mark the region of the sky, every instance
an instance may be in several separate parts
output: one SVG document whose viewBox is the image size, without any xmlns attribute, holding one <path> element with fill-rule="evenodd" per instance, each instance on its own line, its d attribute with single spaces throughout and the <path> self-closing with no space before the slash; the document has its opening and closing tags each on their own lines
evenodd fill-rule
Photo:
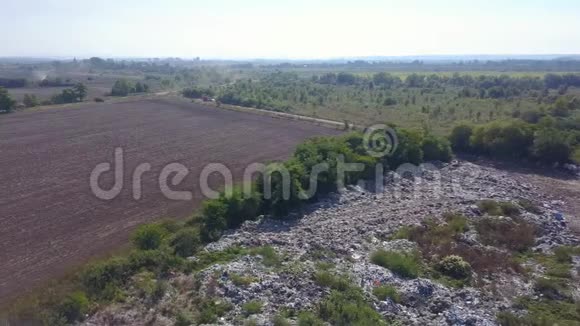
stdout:
<svg viewBox="0 0 580 326">
<path fill-rule="evenodd" d="M 267 58 L 302 59 L 368 56 L 503 54 L 580 54 L 580 0 L 471 0 L 366 0 L 346 1 L 286 0 L 242 0 L 238 1 L 216 0 L 165 0 L 161 1 L 139 0 L 0 0 L 0 56 L 109 57 L 140 57 Z"/>
</svg>

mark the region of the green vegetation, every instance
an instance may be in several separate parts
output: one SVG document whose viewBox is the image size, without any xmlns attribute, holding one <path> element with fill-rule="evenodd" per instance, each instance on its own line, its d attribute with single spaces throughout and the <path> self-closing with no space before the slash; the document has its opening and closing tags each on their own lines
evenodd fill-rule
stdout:
<svg viewBox="0 0 580 326">
<path fill-rule="evenodd" d="M 421 269 L 421 264 L 419 255 L 416 253 L 404 253 L 381 250 L 374 252 L 371 256 L 371 261 L 375 264 L 386 268 L 390 270 L 394 273 L 402 277 L 409 278 L 414 278 L 418 277 Z"/>
<path fill-rule="evenodd" d="M 253 314 L 257 314 L 261 312 L 263 304 L 261 301 L 257 301 L 253 300 L 255 301 L 250 301 L 243 304 L 242 306 L 242 310 L 245 315 L 248 316 Z"/>
<path fill-rule="evenodd" d="M 480 220 L 476 223 L 476 229 L 483 244 L 502 248 L 518 252 L 524 252 L 535 244 L 536 227 L 533 225 L 521 219 L 517 218 L 506 219 L 506 218 L 487 217 Z"/>
<path fill-rule="evenodd" d="M 499 216 L 504 215 L 502 216 L 516 217 L 520 215 L 520 211 L 518 207 L 510 202 L 499 202 L 491 200 L 483 200 L 478 203 L 478 207 L 482 212 L 492 216 Z"/>
<path fill-rule="evenodd" d="M 392 300 L 392 301 L 396 303 L 400 303 L 401 299 L 400 295 L 395 287 L 388 285 L 380 285 L 382 286 L 378 286 L 373 289 L 373 295 L 378 299 L 382 301 L 386 300 L 388 298 Z"/>
<path fill-rule="evenodd" d="M 149 87 L 147 84 L 139 82 L 135 83 L 125 79 L 120 79 L 115 82 L 112 88 L 111 93 L 112 96 L 127 96 L 134 93 L 144 93 L 149 92 Z"/>
<path fill-rule="evenodd" d="M 448 213 L 443 215 L 444 223 L 434 219 L 427 219 L 422 225 L 414 227 L 403 227 L 395 233 L 396 237 L 404 238 L 416 242 L 422 255 L 430 267 L 426 273 L 448 285 L 461 287 L 469 283 L 470 277 L 457 279 L 441 271 L 451 271 L 446 268 L 442 269 L 440 257 L 455 256 L 461 257 L 465 264 L 459 264 L 465 268 L 465 276 L 469 265 L 477 273 L 485 274 L 494 273 L 498 271 L 513 272 L 521 272 L 523 268 L 512 258 L 512 254 L 489 249 L 475 247 L 458 240 L 461 234 L 465 232 L 471 227 L 466 218 L 460 214 Z M 511 232 L 518 232 L 516 227 Z"/>
<path fill-rule="evenodd" d="M 233 273 L 229 275 L 229 276 L 233 283 L 237 286 L 242 287 L 246 287 L 252 283 L 257 281 L 257 279 L 253 277 L 249 276 L 245 276 Z"/>
<path fill-rule="evenodd" d="M 330 288 L 335 290 L 344 291 L 351 285 L 351 281 L 344 276 L 340 275 L 336 275 L 330 272 L 323 271 L 316 273 L 314 278 L 316 283 L 321 286 Z"/>
<path fill-rule="evenodd" d="M 167 232 L 163 226 L 159 224 L 146 224 L 139 227 L 134 234 L 132 239 L 133 243 L 138 249 L 145 250 L 151 250 L 158 249 L 161 245 L 163 240 L 166 236 Z"/>
<path fill-rule="evenodd" d="M 4 87 L 0 87 L 0 113 L 7 113 L 12 112 L 16 103 L 15 102 L 10 96 Z"/>
<path fill-rule="evenodd" d="M 472 270 L 471 266 L 468 262 L 464 261 L 462 257 L 454 255 L 450 255 L 442 258 L 442 260 L 437 263 L 435 268 L 441 273 L 446 276 L 456 279 L 469 279 L 471 276 Z"/>
<path fill-rule="evenodd" d="M 65 89 L 59 94 L 53 95 L 49 103 L 54 104 L 62 104 L 69 103 L 82 102 L 87 94 L 87 88 L 83 83 L 79 83 L 73 86 L 75 87 Z"/>
</svg>

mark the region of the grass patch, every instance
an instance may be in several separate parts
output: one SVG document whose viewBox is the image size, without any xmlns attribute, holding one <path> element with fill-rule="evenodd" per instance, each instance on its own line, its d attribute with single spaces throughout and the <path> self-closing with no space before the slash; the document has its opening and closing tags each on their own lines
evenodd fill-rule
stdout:
<svg viewBox="0 0 580 326">
<path fill-rule="evenodd" d="M 383 286 L 378 286 L 373 289 L 373 295 L 378 299 L 382 301 L 386 300 L 388 298 L 392 300 L 392 301 L 396 303 L 400 303 L 401 301 L 401 297 L 396 288 L 390 285 L 381 285 Z"/>
<path fill-rule="evenodd" d="M 492 200 L 483 200 L 478 203 L 478 207 L 482 212 L 492 216 L 504 216 L 515 217 L 520 215 L 520 209 L 516 205 L 509 202 L 500 202 Z"/>
<path fill-rule="evenodd" d="M 316 272 L 314 279 L 317 284 L 324 287 L 328 287 L 335 290 L 343 291 L 349 288 L 351 283 L 347 277 L 343 276 L 335 275 L 326 271 Z"/>
<path fill-rule="evenodd" d="M 250 253 L 254 255 L 258 255 L 262 257 L 262 262 L 265 266 L 270 267 L 276 267 L 280 265 L 281 263 L 281 258 L 273 247 L 269 246 L 263 246 L 265 247 L 261 247 L 255 248 L 250 250 Z"/>
<path fill-rule="evenodd" d="M 251 315 L 260 313 L 262 310 L 263 303 L 260 301 L 255 300 L 244 303 L 241 308 L 245 316 L 249 316 Z"/>
<path fill-rule="evenodd" d="M 490 217 L 488 218 L 483 218 L 476 223 L 476 229 L 483 244 L 518 252 L 523 252 L 527 250 L 535 244 L 536 227 L 534 225 L 517 218 L 505 219 Z"/>
<path fill-rule="evenodd" d="M 409 278 L 417 278 L 421 269 L 420 259 L 418 253 L 402 253 L 391 251 L 387 251 L 380 249 L 382 250 L 375 251 L 371 256 L 371 261 L 375 264 L 386 268 L 390 270 L 394 273 L 402 277 Z"/>
<path fill-rule="evenodd" d="M 247 276 L 240 275 L 235 273 L 231 273 L 229 276 L 232 282 L 237 286 L 242 287 L 246 287 L 250 285 L 252 283 L 256 282 L 257 280 L 255 277 Z"/>
<path fill-rule="evenodd" d="M 198 324 L 210 324 L 217 323 L 219 317 L 223 316 L 232 309 L 231 305 L 225 302 L 208 299 L 201 301 L 198 305 L 198 313 L 195 319 Z"/>
<path fill-rule="evenodd" d="M 542 211 L 539 206 L 538 206 L 531 201 L 526 199 L 520 199 L 518 202 L 518 203 L 522 208 L 528 212 L 538 215 L 539 215 L 543 212 Z"/>
<path fill-rule="evenodd" d="M 319 317 L 332 325 L 386 325 L 380 314 L 373 309 L 365 299 L 361 289 L 352 287 L 344 291 L 332 291 L 330 295 L 319 304 Z"/>
</svg>

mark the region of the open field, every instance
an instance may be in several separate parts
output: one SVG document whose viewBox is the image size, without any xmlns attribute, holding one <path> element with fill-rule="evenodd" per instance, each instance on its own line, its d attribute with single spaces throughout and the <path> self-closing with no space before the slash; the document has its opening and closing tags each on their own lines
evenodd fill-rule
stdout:
<svg viewBox="0 0 580 326">
<path fill-rule="evenodd" d="M 177 218 L 189 216 L 202 199 L 199 187 L 198 176 L 204 165 L 213 162 L 223 163 L 233 171 L 235 179 L 239 179 L 244 168 L 251 163 L 286 158 L 298 143 L 310 136 L 335 134 L 337 131 L 299 122 L 284 120 L 238 112 L 214 109 L 195 104 L 161 98 L 145 100 L 138 99 L 121 103 L 86 104 L 78 107 L 27 111 L 0 117 L 0 167 L 1 171 L 0 206 L 2 210 L 0 217 L 0 304 L 8 303 L 12 299 L 90 259 L 122 245 L 136 225 L 164 217 Z M 98 199 L 90 192 L 89 175 L 96 165 L 103 162 L 112 162 L 116 146 L 124 149 L 124 187 L 118 198 L 108 201 Z M 159 189 L 158 178 L 162 167 L 171 162 L 178 162 L 189 168 L 190 173 L 177 189 L 194 191 L 193 201 L 172 201 L 165 198 Z M 151 163 L 151 171 L 143 175 L 143 193 L 141 200 L 134 200 L 130 184 L 134 168 L 141 163 Z M 113 181 L 109 179 L 102 183 L 105 189 Z M 220 183 L 216 178 L 210 181 L 215 185 Z"/>
</svg>

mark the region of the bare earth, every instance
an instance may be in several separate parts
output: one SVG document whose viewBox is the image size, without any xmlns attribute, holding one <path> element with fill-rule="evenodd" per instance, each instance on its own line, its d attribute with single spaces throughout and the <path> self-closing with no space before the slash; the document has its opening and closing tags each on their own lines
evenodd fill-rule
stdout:
<svg viewBox="0 0 580 326">
<path fill-rule="evenodd" d="M 86 104 L 79 108 L 67 108 L 22 112 L 0 116 L 0 252 L 0 306 L 52 279 L 60 277 L 72 268 L 94 257 L 105 253 L 126 243 L 129 234 L 138 224 L 165 217 L 180 218 L 189 216 L 202 199 L 199 187 L 198 177 L 204 165 L 213 162 L 226 164 L 233 172 L 235 179 L 239 179 L 244 168 L 250 163 L 287 158 L 298 143 L 311 136 L 336 134 L 337 131 L 304 123 L 217 109 L 170 99 L 135 100 L 123 103 Z M 108 201 L 97 199 L 90 190 L 89 175 L 96 165 L 103 162 L 112 163 L 115 147 L 123 147 L 125 163 L 124 188 L 118 198 Z M 175 189 L 194 191 L 193 201 L 174 201 L 166 199 L 159 190 L 158 179 L 161 170 L 167 163 L 178 162 L 189 168 L 189 176 Z M 130 185 L 134 167 L 141 163 L 151 163 L 151 171 L 143 174 L 143 194 L 141 200 L 134 200 Z M 102 182 L 103 189 L 110 186 L 112 173 L 108 173 L 109 180 Z M 212 178 L 212 184 L 219 184 L 220 178 Z"/>
</svg>

